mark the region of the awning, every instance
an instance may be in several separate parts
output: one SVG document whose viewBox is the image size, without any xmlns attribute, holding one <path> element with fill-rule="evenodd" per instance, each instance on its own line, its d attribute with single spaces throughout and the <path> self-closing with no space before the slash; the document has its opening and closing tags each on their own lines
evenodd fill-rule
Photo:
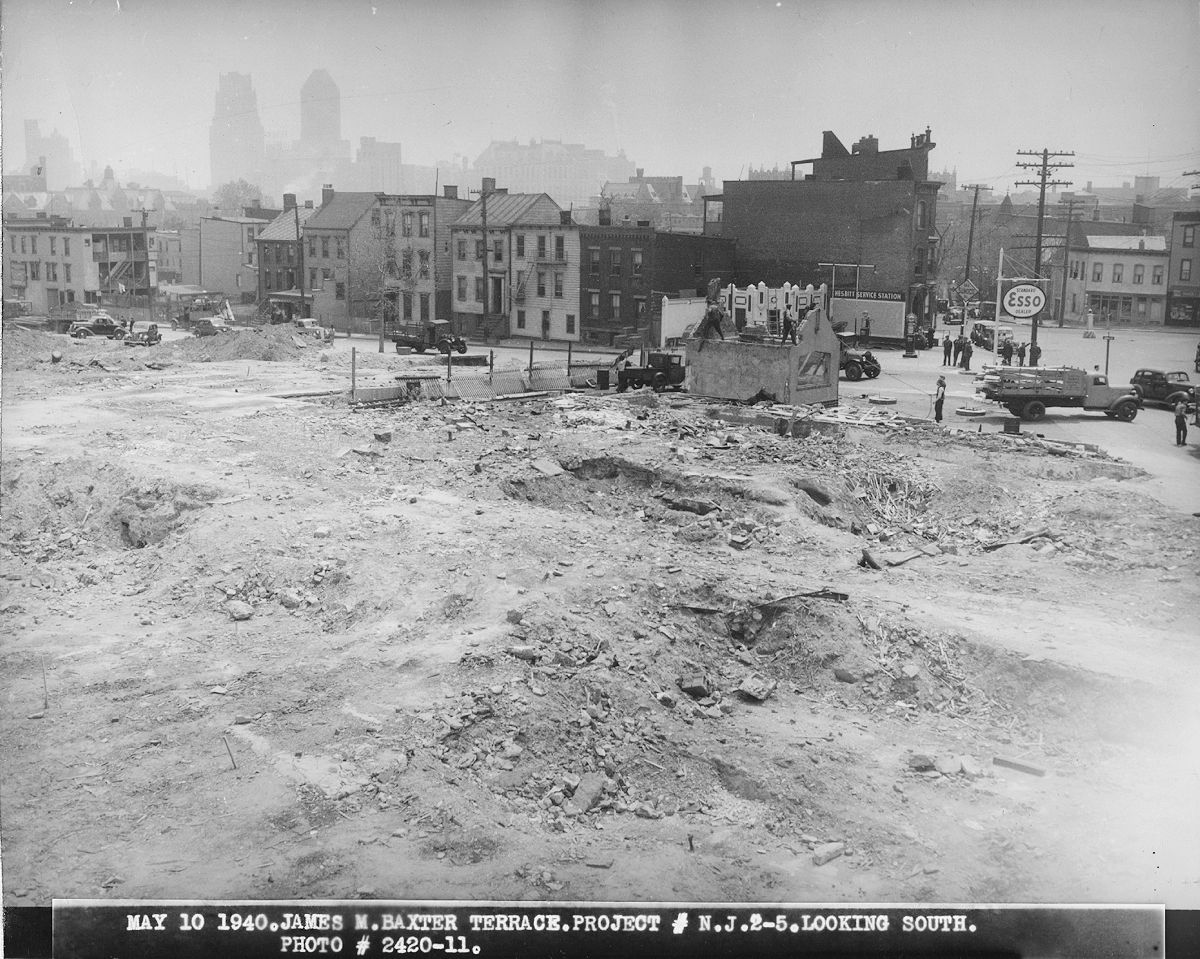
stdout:
<svg viewBox="0 0 1200 959">
<path fill-rule="evenodd" d="M 285 291 L 276 291 L 268 292 L 266 296 L 268 301 L 276 300 L 284 302 L 301 302 L 311 300 L 311 294 L 302 293 L 299 289 L 295 288 Z"/>
</svg>

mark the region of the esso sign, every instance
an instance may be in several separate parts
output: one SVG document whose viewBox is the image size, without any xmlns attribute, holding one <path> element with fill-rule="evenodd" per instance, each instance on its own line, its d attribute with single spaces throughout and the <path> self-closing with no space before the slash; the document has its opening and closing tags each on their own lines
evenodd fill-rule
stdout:
<svg viewBox="0 0 1200 959">
<path fill-rule="evenodd" d="M 1009 289 L 1003 298 L 1002 305 L 1005 312 L 1014 317 L 1021 318 L 1027 318 L 1035 316 L 1043 310 L 1046 302 L 1046 295 L 1038 286 L 1031 284 L 1018 284 Z"/>
</svg>

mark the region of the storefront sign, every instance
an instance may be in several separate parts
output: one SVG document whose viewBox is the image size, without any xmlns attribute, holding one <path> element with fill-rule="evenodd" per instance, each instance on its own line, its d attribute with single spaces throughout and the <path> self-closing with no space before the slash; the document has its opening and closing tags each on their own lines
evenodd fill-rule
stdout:
<svg viewBox="0 0 1200 959">
<path fill-rule="evenodd" d="M 834 289 L 833 294 L 834 298 L 882 301 L 905 302 L 905 294 L 901 292 L 858 290 L 850 289 Z"/>
</svg>

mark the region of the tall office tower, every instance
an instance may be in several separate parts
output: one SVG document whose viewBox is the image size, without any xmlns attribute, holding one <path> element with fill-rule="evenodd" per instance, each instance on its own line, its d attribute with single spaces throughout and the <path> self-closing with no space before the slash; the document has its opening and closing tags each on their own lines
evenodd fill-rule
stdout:
<svg viewBox="0 0 1200 959">
<path fill-rule="evenodd" d="M 256 96 L 248 74 L 228 73 L 220 76 L 213 120 L 210 129 L 211 184 L 214 188 L 230 181 L 244 179 L 255 185 L 261 185 L 264 166 L 264 129 L 259 116 Z"/>
<path fill-rule="evenodd" d="M 330 75 L 325 69 L 317 69 L 312 72 L 301 88 L 301 139 L 302 149 L 309 146 L 316 147 L 318 153 L 325 154 L 334 151 L 341 138 L 340 91 Z"/>
</svg>

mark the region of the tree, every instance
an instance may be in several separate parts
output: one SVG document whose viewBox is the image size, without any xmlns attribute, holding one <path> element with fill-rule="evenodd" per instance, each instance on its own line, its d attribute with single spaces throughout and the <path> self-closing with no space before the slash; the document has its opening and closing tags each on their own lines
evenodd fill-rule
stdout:
<svg viewBox="0 0 1200 959">
<path fill-rule="evenodd" d="M 231 181 L 220 186 L 214 191 L 213 198 L 214 207 L 225 213 L 240 214 L 243 208 L 253 206 L 256 201 L 261 202 L 262 198 L 262 190 L 257 186 L 249 183 L 243 179 Z"/>
</svg>

